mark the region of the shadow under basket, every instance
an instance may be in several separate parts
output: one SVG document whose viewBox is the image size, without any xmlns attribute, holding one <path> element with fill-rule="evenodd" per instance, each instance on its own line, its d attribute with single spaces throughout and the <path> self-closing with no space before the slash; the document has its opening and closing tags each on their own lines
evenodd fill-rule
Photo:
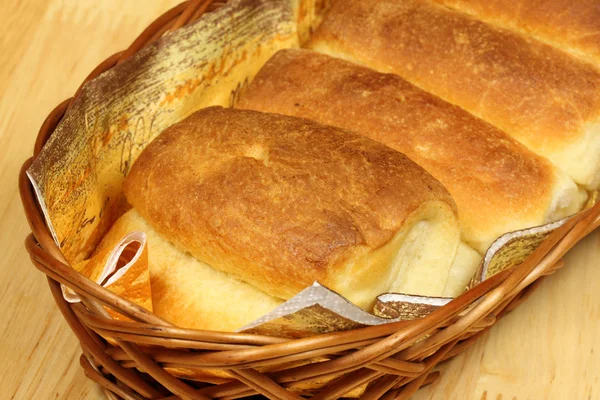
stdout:
<svg viewBox="0 0 600 400">
<path fill-rule="evenodd" d="M 138 306 L 105 289 L 73 270 L 64 259 L 47 226 L 29 180 L 25 173 L 64 115 L 79 91 L 74 96 L 58 105 L 45 120 L 36 139 L 33 157 L 25 162 L 19 176 L 20 194 L 32 233 L 26 240 L 26 247 L 35 266 L 46 274 L 51 291 L 60 310 L 80 342 L 83 352 L 79 361 L 87 376 L 102 386 L 108 398 L 115 399 L 231 399 L 259 395 L 272 399 L 300 399 L 310 397 L 321 400 L 339 398 L 359 387 L 369 384 L 361 399 L 407 399 L 421 387 L 436 380 L 440 373 L 431 371 L 437 364 L 464 351 L 500 318 L 523 302 L 541 282 L 541 278 L 562 267 L 562 256 L 580 240 L 600 225 L 600 203 L 576 216 L 557 229 L 518 267 L 504 271 L 486 280 L 424 318 L 298 339 L 289 339 L 240 333 L 226 333 L 177 328 Z M 192 0 L 178 5 L 158 18 L 125 50 L 111 56 L 90 73 L 84 83 L 117 65 L 166 33 L 195 21 L 203 14 L 223 5 L 223 1 Z M 181 379 L 169 373 L 176 368 L 190 370 L 217 369 L 226 371 L 231 377 L 227 382 L 217 384 Z M 68 286 L 80 295 L 82 303 L 67 303 L 62 296 L 60 284 Z M 105 306 L 127 317 L 131 321 L 118 321 L 111 318 Z M 303 382 L 307 388 L 316 382 L 328 382 L 318 388 L 298 389 Z M 299 361 L 311 359 L 318 361 L 300 366 Z M 264 373 L 265 366 L 277 371 Z"/>
</svg>

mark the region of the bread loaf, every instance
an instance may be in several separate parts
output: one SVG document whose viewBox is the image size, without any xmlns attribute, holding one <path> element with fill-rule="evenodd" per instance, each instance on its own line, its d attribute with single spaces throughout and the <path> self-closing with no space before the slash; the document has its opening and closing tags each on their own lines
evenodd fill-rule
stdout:
<svg viewBox="0 0 600 400">
<path fill-rule="evenodd" d="M 198 111 L 183 121 L 167 129 L 145 148 L 133 166 L 124 183 L 126 198 L 155 231 L 182 250 L 188 251 L 199 260 L 276 298 L 288 299 L 316 281 L 342 294 L 359 306 L 368 308 L 376 296 L 387 291 L 436 295 L 443 293 L 460 238 L 455 205 L 447 190 L 435 179 L 401 153 L 365 137 L 308 120 L 258 112 L 212 107 Z"/>
<path fill-rule="evenodd" d="M 491 123 L 520 141 L 535 152 L 548 158 L 567 173 L 578 183 L 589 189 L 600 188 L 600 73 L 595 67 L 551 46 L 513 32 L 492 26 L 464 14 L 425 0 L 348 0 L 335 2 L 314 34 L 309 46 L 320 51 L 367 65 L 380 71 L 396 73 L 418 86 L 446 100 Z"/>
<path fill-rule="evenodd" d="M 568 176 L 558 170 L 546 159 L 536 155 L 522 145 L 493 126 L 391 74 L 385 74 L 339 59 L 301 49 L 281 50 L 268 61 L 240 97 L 237 107 L 307 118 L 355 131 L 387 145 L 405 154 L 439 180 L 449 191 L 457 203 L 464 240 L 481 253 L 485 252 L 492 241 L 504 233 L 538 225 L 567 216 L 579 210 L 586 197 Z"/>
<path fill-rule="evenodd" d="M 600 7 L 597 0 L 456 0 L 434 0 L 439 3 L 468 14 L 487 22 L 528 35 L 552 45 L 558 48 L 594 63 L 600 64 Z"/>
<path fill-rule="evenodd" d="M 119 218 L 104 237 L 101 246 L 113 247 L 122 237 L 131 232 L 143 232 L 147 235 L 148 261 L 152 291 L 153 313 L 179 327 L 220 331 L 234 331 L 271 311 L 284 301 L 273 297 L 240 280 L 233 279 L 225 273 L 214 269 L 185 252 L 177 248 L 154 230 L 139 214 L 136 210 L 132 209 Z"/>
</svg>

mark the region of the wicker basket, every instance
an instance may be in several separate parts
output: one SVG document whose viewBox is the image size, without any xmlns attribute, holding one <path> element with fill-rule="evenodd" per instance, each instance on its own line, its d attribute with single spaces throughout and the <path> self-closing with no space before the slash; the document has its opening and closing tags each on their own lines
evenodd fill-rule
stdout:
<svg viewBox="0 0 600 400">
<path fill-rule="evenodd" d="M 80 361 L 88 377 L 102 386 L 109 398 L 138 399 L 146 398 L 231 399 L 260 394 L 272 399 L 301 399 L 309 396 L 320 400 L 338 398 L 359 386 L 371 382 L 361 399 L 407 399 L 420 387 L 435 380 L 440 373 L 431 371 L 437 364 L 463 351 L 505 314 L 519 305 L 540 282 L 542 277 L 562 266 L 561 257 L 582 238 L 600 225 L 600 203 L 573 218 L 552 233 L 526 261 L 515 269 L 504 271 L 483 282 L 425 318 L 293 340 L 248 334 L 201 331 L 174 327 L 151 313 L 103 288 L 73 270 L 66 262 L 52 238 L 25 172 L 55 129 L 75 96 L 58 105 L 43 123 L 35 144 L 33 157 L 24 163 L 19 178 L 22 201 L 33 234 L 26 239 L 26 246 L 34 265 L 47 275 L 50 289 L 59 308 L 80 342 L 83 352 Z M 86 82 L 123 61 L 164 34 L 195 21 L 203 14 L 223 5 L 224 1 L 192 0 L 178 5 L 158 18 L 126 50 L 111 56 L 90 73 Z M 218 385 L 188 381 L 175 377 L 166 371 L 166 367 L 225 369 L 235 380 Z M 293 382 L 306 382 L 338 376 L 321 389 L 309 392 L 292 392 L 286 389 Z M 257 367 L 272 366 L 317 357 L 322 361 L 266 373 L 257 372 Z M 69 304 L 62 298 L 60 283 L 69 286 L 82 297 L 83 303 Z M 113 320 L 105 310 L 106 306 L 130 318 L 131 322 Z"/>
</svg>

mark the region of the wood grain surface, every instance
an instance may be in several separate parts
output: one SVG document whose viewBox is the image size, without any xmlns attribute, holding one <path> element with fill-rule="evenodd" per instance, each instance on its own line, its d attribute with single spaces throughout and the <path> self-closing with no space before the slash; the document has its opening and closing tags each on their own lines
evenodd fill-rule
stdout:
<svg viewBox="0 0 600 400">
<path fill-rule="evenodd" d="M 44 276 L 31 265 L 22 243 L 29 232 L 23 213 L 17 189 L 17 175 L 22 162 L 31 155 L 35 135 L 44 118 L 56 104 L 73 94 L 80 82 L 103 59 L 128 45 L 142 29 L 161 13 L 180 0 L 146 0 L 142 2 L 127 0 L 0 0 L 0 16 L 2 23 L 0 42 L 0 358 L 1 399 L 94 399 L 104 397 L 98 387 L 86 379 L 78 364 L 80 350 L 76 340 L 54 305 Z M 440 367 L 443 376 L 435 383 L 417 393 L 414 399 L 493 399 L 497 400 L 550 399 L 600 399 L 600 232 L 596 232 L 575 248 L 566 258 L 566 267 L 546 279 L 527 302 L 500 322 L 471 349 Z"/>
</svg>

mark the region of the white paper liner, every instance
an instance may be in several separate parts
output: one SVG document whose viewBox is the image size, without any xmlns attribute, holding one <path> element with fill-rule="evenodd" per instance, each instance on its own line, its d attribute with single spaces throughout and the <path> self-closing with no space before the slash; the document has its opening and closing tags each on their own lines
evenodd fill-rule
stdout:
<svg viewBox="0 0 600 400">
<path fill-rule="evenodd" d="M 44 217 L 45 222 L 56 245 L 60 248 L 60 243 L 58 239 L 57 235 L 48 211 L 44 197 L 36 181 L 28 170 L 26 172 L 27 176 L 31 183 L 39 205 Z"/>
<path fill-rule="evenodd" d="M 378 297 L 378 300 L 385 303 L 394 301 L 396 302 L 400 301 L 408 303 L 423 304 L 437 307 L 441 307 L 449 303 L 453 298 L 433 297 L 419 296 L 402 294 L 392 293 L 386 293 Z"/>
<path fill-rule="evenodd" d="M 539 226 L 504 234 L 494 241 L 486 252 L 481 273 L 481 280 L 485 280 L 487 278 L 488 268 L 495 254 L 503 247 L 513 240 L 520 237 L 549 233 L 558 228 L 568 221 L 572 217 L 567 217 L 557 221 Z"/>
<path fill-rule="evenodd" d="M 116 246 L 111 252 L 96 283 L 106 288 L 120 279 L 139 259 L 142 254 L 147 242 L 147 235 L 143 232 L 133 232 L 128 234 L 120 240 Z M 119 260 L 124 250 L 133 243 L 138 243 L 139 245 L 133 257 L 123 266 L 117 270 Z M 61 284 L 62 293 L 65 300 L 71 303 L 81 302 L 80 297 L 70 288 Z"/>
<path fill-rule="evenodd" d="M 378 325 L 395 321 L 394 320 L 377 317 L 363 310 L 349 301 L 344 297 L 315 281 L 312 286 L 305 289 L 289 300 L 279 306 L 271 312 L 243 327 L 238 331 L 243 331 L 251 329 L 285 316 L 289 315 L 314 305 L 319 305 L 331 311 L 340 316 L 351 320 L 361 325 Z"/>
</svg>

